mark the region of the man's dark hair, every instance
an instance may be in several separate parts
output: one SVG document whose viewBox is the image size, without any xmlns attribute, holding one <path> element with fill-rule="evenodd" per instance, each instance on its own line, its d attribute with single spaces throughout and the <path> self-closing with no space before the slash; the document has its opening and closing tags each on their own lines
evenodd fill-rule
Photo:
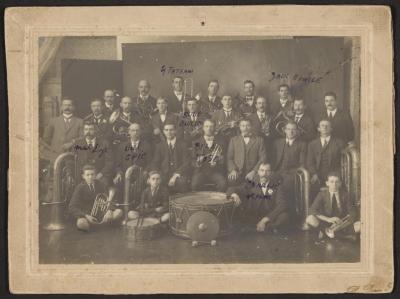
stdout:
<svg viewBox="0 0 400 299">
<path fill-rule="evenodd" d="M 249 83 L 252 84 L 253 88 L 255 87 L 255 83 L 251 80 L 245 80 L 243 84 L 244 85 Z"/>
</svg>

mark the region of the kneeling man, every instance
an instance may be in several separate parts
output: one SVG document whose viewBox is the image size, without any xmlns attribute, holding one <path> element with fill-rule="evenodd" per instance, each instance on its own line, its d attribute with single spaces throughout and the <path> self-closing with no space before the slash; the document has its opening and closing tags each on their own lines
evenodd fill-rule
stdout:
<svg viewBox="0 0 400 299">
<path fill-rule="evenodd" d="M 289 216 L 288 214 L 285 189 L 282 185 L 282 181 L 280 177 L 274 175 L 270 164 L 266 163 L 261 163 L 258 168 L 257 177 L 253 180 L 249 180 L 241 186 L 228 189 L 227 195 L 232 198 L 237 208 L 235 215 L 236 221 L 241 225 L 255 225 L 257 232 L 264 232 L 266 229 L 274 231 L 288 223 Z"/>
<path fill-rule="evenodd" d="M 347 193 L 340 189 L 341 185 L 341 181 L 338 175 L 334 173 L 330 173 L 327 177 L 326 184 L 328 188 L 320 191 L 313 203 L 310 209 L 306 222 L 309 226 L 320 229 L 319 236 L 321 238 L 325 232 L 325 228 L 331 227 L 333 225 L 341 229 L 337 229 L 336 234 L 341 233 L 338 235 L 353 235 L 360 232 L 360 221 L 356 221 L 357 217 L 357 212 L 354 203 Z M 328 235 L 330 238 L 334 237 L 334 235 Z"/>
</svg>

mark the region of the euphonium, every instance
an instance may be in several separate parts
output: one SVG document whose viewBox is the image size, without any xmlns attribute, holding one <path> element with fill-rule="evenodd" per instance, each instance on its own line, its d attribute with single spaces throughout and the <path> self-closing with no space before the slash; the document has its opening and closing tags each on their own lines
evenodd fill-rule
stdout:
<svg viewBox="0 0 400 299">
<path fill-rule="evenodd" d="M 334 238 L 335 237 L 335 233 L 342 230 L 351 224 L 352 222 L 350 215 L 348 215 L 341 219 L 343 221 L 339 224 L 333 224 L 329 227 L 325 229 L 325 231 L 326 235 L 330 238 Z"/>
<path fill-rule="evenodd" d="M 105 214 L 109 211 L 112 201 L 113 198 L 115 194 L 115 190 L 116 189 L 112 188 L 109 190 L 109 194 L 108 196 L 104 193 L 99 193 L 96 197 L 92 207 L 91 213 L 90 215 L 94 217 L 97 221 L 98 223 L 102 223 L 104 219 Z"/>
</svg>

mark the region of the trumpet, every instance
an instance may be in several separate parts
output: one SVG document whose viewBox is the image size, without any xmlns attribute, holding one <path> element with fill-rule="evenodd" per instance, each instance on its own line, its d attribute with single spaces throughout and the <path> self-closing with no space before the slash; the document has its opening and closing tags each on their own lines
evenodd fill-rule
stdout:
<svg viewBox="0 0 400 299">
<path fill-rule="evenodd" d="M 112 188 L 109 190 L 109 194 L 108 196 L 104 193 L 99 193 L 96 197 L 92 207 L 91 213 L 90 215 L 96 219 L 98 223 L 104 222 L 104 218 L 106 214 L 109 210 L 112 202 L 112 200 L 115 194 L 115 190 L 116 189 Z"/>
<path fill-rule="evenodd" d="M 220 156 L 222 154 L 222 150 L 220 146 L 217 143 L 211 155 L 210 164 L 213 164 L 214 163 L 216 158 Z"/>
<path fill-rule="evenodd" d="M 345 217 L 341 219 L 343 221 L 339 224 L 333 224 L 329 227 L 325 229 L 325 234 L 330 238 L 334 238 L 336 233 L 351 225 L 352 221 L 350 215 L 346 215 Z"/>
</svg>

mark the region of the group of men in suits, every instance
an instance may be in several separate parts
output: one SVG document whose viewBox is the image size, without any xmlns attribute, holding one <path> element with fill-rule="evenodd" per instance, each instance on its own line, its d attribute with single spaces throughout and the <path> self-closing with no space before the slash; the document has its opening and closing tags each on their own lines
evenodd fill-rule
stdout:
<svg viewBox="0 0 400 299">
<path fill-rule="evenodd" d="M 169 96 L 156 98 L 150 95 L 151 86 L 147 80 L 141 80 L 138 84 L 138 95 L 134 97 L 123 96 L 117 108 L 115 91 L 105 90 L 103 99 L 92 99 L 90 106 L 91 112 L 84 120 L 74 116 L 74 102 L 68 98 L 63 99 L 61 105 L 61 115 L 51 120 L 42 137 L 56 152 L 72 151 L 76 153 L 78 170 L 88 163 L 96 167 L 96 179 L 100 180 L 107 186 L 115 186 L 118 190 L 122 190 L 124 174 L 128 167 L 135 165 L 141 167 L 145 176 L 151 171 L 158 170 L 164 184 L 172 193 L 193 190 L 216 190 L 233 194 L 239 204 L 238 194 L 251 194 L 255 192 L 267 197 L 273 194 L 278 194 L 276 207 L 283 208 L 282 197 L 293 197 L 294 187 L 294 171 L 300 167 L 308 169 L 311 174 L 311 182 L 318 188 L 324 186 L 329 173 L 340 171 L 340 154 L 345 145 L 354 139 L 354 129 L 351 117 L 347 111 L 339 109 L 336 95 L 331 91 L 324 95 L 324 110 L 314 117 L 308 113 L 305 99 L 293 98 L 287 84 L 280 85 L 278 89 L 279 99 L 273 100 L 255 94 L 255 84 L 250 80 L 243 81 L 243 97 L 218 96 L 219 83 L 216 79 L 209 82 L 207 95 L 187 98 L 183 91 L 184 78 L 175 76 L 172 81 L 172 91 Z M 273 223 L 279 225 L 287 220 L 292 204 L 289 199 L 284 210 L 275 214 Z M 264 231 L 265 226 L 257 222 L 258 230 Z M 271 188 L 263 187 L 265 183 L 270 183 Z"/>
</svg>

